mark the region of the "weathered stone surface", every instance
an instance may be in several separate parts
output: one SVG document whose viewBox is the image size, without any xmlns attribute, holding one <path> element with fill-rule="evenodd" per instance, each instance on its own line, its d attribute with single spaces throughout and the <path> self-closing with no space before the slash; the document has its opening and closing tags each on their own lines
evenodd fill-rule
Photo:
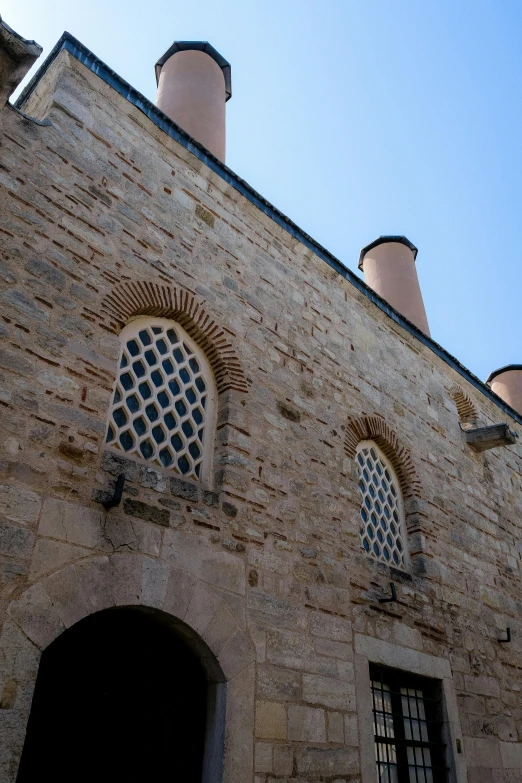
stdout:
<svg viewBox="0 0 522 783">
<path fill-rule="evenodd" d="M 189 482 L 174 477 L 170 479 L 169 487 L 172 494 L 185 499 L 195 502 L 199 499 L 200 491 L 198 486 Z"/>
<path fill-rule="evenodd" d="M 40 579 L 44 575 L 57 570 L 61 567 L 76 560 L 86 557 L 92 554 L 91 550 L 59 541 L 40 539 L 36 544 L 29 574 L 29 579 L 34 580 Z"/>
<path fill-rule="evenodd" d="M 452 749 L 461 738 L 465 749 L 453 759 L 462 783 L 465 760 L 473 783 L 520 783 L 519 622 L 522 563 L 521 442 L 477 456 L 463 443 L 453 386 L 458 381 L 484 425 L 499 423 L 500 410 L 475 383 L 466 379 L 327 264 L 233 186 L 169 136 L 70 54 L 62 51 L 44 88 L 33 92 L 26 109 L 43 118 L 50 110 L 53 124 L 43 128 L 7 107 L 1 115 L 0 236 L 1 325 L 0 396 L 2 414 L 0 516 L 0 618 L 7 646 L 0 664 L 6 687 L 0 691 L 0 744 L 12 752 L 0 779 L 14 783 L 40 649 L 84 616 L 116 606 L 139 605 L 162 611 L 197 646 L 206 668 L 228 688 L 224 783 L 371 781 L 375 774 L 368 661 L 439 679 L 443 686 Z M 236 377 L 216 398 L 216 431 L 206 428 L 215 466 L 200 484 L 103 448 L 107 418 L 118 361 L 120 328 L 137 313 L 155 312 L 183 323 L 213 362 L 218 350 L 210 332 L 226 342 Z M 403 494 L 411 568 L 406 576 L 366 556 L 360 544 L 360 494 L 352 441 L 358 442 L 353 422 L 364 421 L 393 463 Z M 125 475 L 124 503 L 107 513 L 91 500 L 108 498 L 120 473 Z M 399 602 L 380 605 L 391 580 L 396 584 Z M 509 624 L 514 635 L 510 646 L 497 643 Z M 222 383 L 224 367 L 214 361 L 216 382 Z M 356 704 L 353 660 L 358 670 Z M 520 436 L 520 425 L 503 412 Z M 147 300 L 153 290 L 162 303 Z"/>
<path fill-rule="evenodd" d="M 12 485 L 0 485 L 0 514 L 4 515 L 7 519 L 22 524 L 29 525 L 37 521 L 40 512 L 41 504 L 41 497 L 35 493 L 18 486 Z"/>
<path fill-rule="evenodd" d="M 258 738 L 266 739 L 285 740 L 287 736 L 287 721 L 286 710 L 283 704 L 274 702 L 257 701 L 256 706 L 256 714 L 255 733 Z"/>
<path fill-rule="evenodd" d="M 302 748 L 296 750 L 296 757 L 297 769 L 300 774 L 316 776 L 321 775 L 326 777 L 335 775 L 342 776 L 354 774 L 358 768 L 358 756 L 357 752 L 351 749 Z"/>
<path fill-rule="evenodd" d="M 289 777 L 293 771 L 293 746 L 292 746 L 278 744 L 273 746 L 273 771 L 275 775 Z"/>
<path fill-rule="evenodd" d="M 356 708 L 354 685 L 350 682 L 337 680 L 319 675 L 305 674 L 303 677 L 303 698 L 306 702 L 323 705 L 327 707 L 348 711 L 352 711 Z"/>
<path fill-rule="evenodd" d="M 79 506 L 49 497 L 44 503 L 39 526 L 40 535 L 65 541 L 69 543 L 90 548 L 102 547 L 103 534 L 102 519 L 102 512 L 97 510 Z"/>
<path fill-rule="evenodd" d="M 101 466 L 103 470 L 115 476 L 119 476 L 120 474 L 124 474 L 127 481 L 133 482 L 137 480 L 141 466 L 134 462 L 122 456 L 112 453 L 114 452 L 104 451 L 102 458 L 102 462 Z"/>
<path fill-rule="evenodd" d="M 177 568 L 187 570 L 202 580 L 236 593 L 245 594 L 245 569 L 242 559 L 222 550 L 215 550 L 203 539 L 197 538 L 175 530 L 170 529 L 165 531 L 163 551 L 165 557 L 170 564 Z"/>
<path fill-rule="evenodd" d="M 124 503 L 124 509 L 125 513 L 139 518 L 165 527 L 169 526 L 170 515 L 168 510 L 158 508 L 130 498 L 125 498 Z"/>
<path fill-rule="evenodd" d="M 297 672 L 287 669 L 274 666 L 263 665 L 258 667 L 258 692 L 263 699 L 271 701 L 275 700 L 287 702 L 299 702 L 302 700 L 301 691 L 301 677 Z"/>
<path fill-rule="evenodd" d="M 67 276 L 59 270 L 41 258 L 31 258 L 24 267 L 31 274 L 35 275 L 38 279 L 43 280 L 61 292 L 67 283 Z"/>
<path fill-rule="evenodd" d="M 324 710 L 320 709 L 296 705 L 288 706 L 288 739 L 292 741 L 314 743 L 325 743 L 327 739 L 326 730 L 326 718 Z"/>
<path fill-rule="evenodd" d="M 42 650 L 46 648 L 64 629 L 62 622 L 55 611 L 47 594 L 41 585 L 37 583 L 23 593 L 21 597 L 10 605 L 9 614 L 11 618 L 34 644 Z"/>
<path fill-rule="evenodd" d="M 31 555 L 35 539 L 34 534 L 24 528 L 4 522 L 0 522 L 0 553 L 6 555 L 13 557 L 27 559 Z"/>
</svg>

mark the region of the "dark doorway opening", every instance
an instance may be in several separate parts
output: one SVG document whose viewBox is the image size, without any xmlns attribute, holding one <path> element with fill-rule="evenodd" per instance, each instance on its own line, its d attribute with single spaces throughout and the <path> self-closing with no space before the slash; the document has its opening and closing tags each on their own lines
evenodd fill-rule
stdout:
<svg viewBox="0 0 522 783">
<path fill-rule="evenodd" d="M 45 780 L 66 783 L 120 783 L 201 783 L 203 776 L 205 736 L 217 717 L 207 712 L 215 708 L 216 693 L 198 655 L 162 613 L 130 607 L 107 610 L 88 617 L 66 631 L 49 646 L 42 655 L 17 783 L 36 783 Z"/>
</svg>

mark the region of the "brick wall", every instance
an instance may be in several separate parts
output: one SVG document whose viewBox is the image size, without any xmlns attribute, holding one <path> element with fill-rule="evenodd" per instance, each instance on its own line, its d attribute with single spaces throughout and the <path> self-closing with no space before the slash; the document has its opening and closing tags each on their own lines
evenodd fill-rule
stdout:
<svg viewBox="0 0 522 783">
<path fill-rule="evenodd" d="M 353 633 L 450 661 L 470 781 L 522 781 L 521 627 L 521 445 L 475 454 L 463 441 L 455 399 L 455 383 L 483 424 L 507 420 L 506 414 L 311 252 L 66 52 L 62 51 L 23 110 L 51 123 L 37 124 L 7 105 L 2 112 L 0 184 L 0 331 L 1 481 L 0 494 L 1 612 L 8 641 L 19 627 L 38 648 L 51 638 L 41 631 L 41 612 L 30 608 L 49 595 L 53 578 L 69 568 L 124 553 L 183 571 L 218 595 L 255 647 L 255 716 L 253 720 L 255 780 L 358 780 L 360 766 L 358 716 L 353 660 Z M 150 302 L 136 306 L 120 295 L 120 316 L 113 296 L 128 284 L 134 290 L 179 290 L 191 305 L 175 311 L 191 328 L 196 305 L 217 325 L 240 382 L 226 384 L 219 396 L 213 483 L 201 487 L 104 451 L 103 441 L 119 345 L 118 332 L 130 312 L 150 312 Z M 403 576 L 365 557 L 359 542 L 359 488 L 350 443 L 353 421 L 380 416 L 392 449 L 415 473 L 415 489 L 405 500 L 413 574 Z M 19 729 L 4 763 L 5 779 L 13 779 L 38 658 L 27 669 L 7 662 L 3 699 L 4 714 L 19 711 Z M 121 472 L 127 475 L 123 503 L 106 514 L 101 505 Z M 391 579 L 397 583 L 398 604 L 378 604 Z M 497 643 L 508 625 L 512 630 L 512 644 Z M 238 768 L 229 767 L 227 780 L 241 780 Z M 216 344 L 193 329 L 209 351 Z"/>
</svg>

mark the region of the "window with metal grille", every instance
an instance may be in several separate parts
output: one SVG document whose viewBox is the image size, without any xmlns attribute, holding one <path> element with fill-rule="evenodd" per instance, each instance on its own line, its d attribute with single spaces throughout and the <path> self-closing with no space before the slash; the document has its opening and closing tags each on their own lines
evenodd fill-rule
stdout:
<svg viewBox="0 0 522 783">
<path fill-rule="evenodd" d="M 441 687 L 438 681 L 420 677 L 370 664 L 370 673 L 372 693 L 375 746 L 378 783 L 447 783 L 448 773 L 445 757 L 445 745 L 442 741 L 442 708 Z"/>
<path fill-rule="evenodd" d="M 207 480 L 209 476 L 214 423 L 215 387 L 212 371 L 204 354 L 179 324 L 163 318 L 136 318 L 121 331 L 121 350 L 119 366 L 109 418 L 106 439 L 107 446 L 140 460 L 152 463 L 189 478 Z"/>
<path fill-rule="evenodd" d="M 359 477 L 359 486 L 362 496 L 360 537 L 363 548 L 372 557 L 402 570 L 406 570 L 408 563 L 408 556 L 405 545 L 404 518 L 400 485 L 394 470 L 388 459 L 373 441 L 362 441 L 357 448 L 356 458 Z"/>
</svg>

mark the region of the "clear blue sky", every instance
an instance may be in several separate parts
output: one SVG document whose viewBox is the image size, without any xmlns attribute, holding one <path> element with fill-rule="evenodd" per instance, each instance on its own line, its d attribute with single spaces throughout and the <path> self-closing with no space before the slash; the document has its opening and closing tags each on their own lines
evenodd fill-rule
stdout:
<svg viewBox="0 0 522 783">
<path fill-rule="evenodd" d="M 516 0 L 250 0 L 123 1 L 3 0 L 1 13 L 6 22 L 24 36 L 39 41 L 46 54 L 66 29 L 152 101 L 155 95 L 154 64 L 174 40 L 209 40 L 232 64 L 233 97 L 227 108 L 227 164 L 356 273 L 360 248 L 381 234 L 404 234 L 419 247 L 417 265 L 432 336 L 483 380 L 490 371 L 508 363 L 522 362 L 522 233 L 522 2 Z"/>
</svg>

